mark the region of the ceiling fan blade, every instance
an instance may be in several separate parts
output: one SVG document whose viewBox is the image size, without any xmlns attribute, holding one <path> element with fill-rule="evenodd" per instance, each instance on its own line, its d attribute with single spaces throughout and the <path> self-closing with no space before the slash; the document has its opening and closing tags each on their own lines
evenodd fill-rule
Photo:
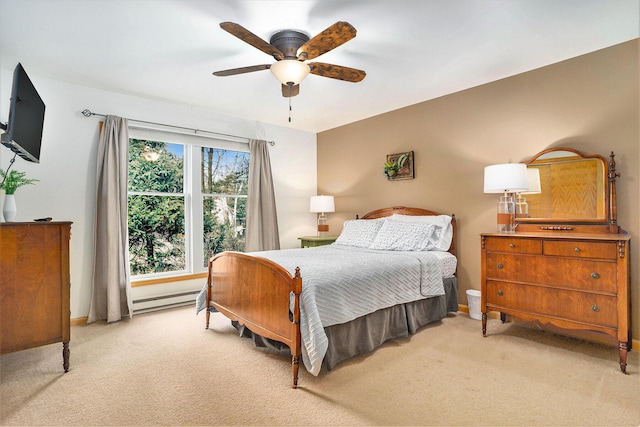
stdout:
<svg viewBox="0 0 640 427">
<path fill-rule="evenodd" d="M 282 84 L 282 96 L 285 97 L 292 97 L 298 95 L 300 90 L 299 84 L 297 85 L 290 86 Z"/>
<path fill-rule="evenodd" d="M 343 44 L 356 36 L 356 30 L 349 22 L 339 21 L 329 27 L 308 41 L 297 50 L 297 55 L 300 60 L 311 60 Z"/>
<path fill-rule="evenodd" d="M 220 24 L 221 28 L 243 41 L 264 52 L 272 56 L 278 60 L 284 59 L 284 54 L 278 49 L 240 25 L 232 22 L 224 22 Z"/>
<path fill-rule="evenodd" d="M 259 65 L 244 67 L 225 70 L 213 72 L 213 75 L 218 76 L 228 76 L 246 73 L 264 70 L 270 69 L 271 65 L 269 64 L 262 64 L 264 65 Z"/>
<path fill-rule="evenodd" d="M 318 62 L 307 63 L 311 69 L 310 73 L 320 76 L 351 82 L 358 82 L 364 79 L 366 75 L 365 71 L 347 67 L 341 66 Z"/>
</svg>

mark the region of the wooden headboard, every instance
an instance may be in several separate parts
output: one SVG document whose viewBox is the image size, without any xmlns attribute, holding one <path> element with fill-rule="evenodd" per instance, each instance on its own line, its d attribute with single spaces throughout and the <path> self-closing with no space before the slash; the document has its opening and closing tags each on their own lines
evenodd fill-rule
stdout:
<svg viewBox="0 0 640 427">
<path fill-rule="evenodd" d="M 391 207 L 385 208 L 375 210 L 363 215 L 361 219 L 374 219 L 391 216 L 391 215 L 396 214 L 415 216 L 437 216 L 442 214 L 437 212 L 425 209 L 419 208 L 399 206 L 395 206 Z M 450 214 L 453 233 L 452 241 L 448 251 L 455 256 L 456 254 L 456 219 L 454 214 Z"/>
</svg>

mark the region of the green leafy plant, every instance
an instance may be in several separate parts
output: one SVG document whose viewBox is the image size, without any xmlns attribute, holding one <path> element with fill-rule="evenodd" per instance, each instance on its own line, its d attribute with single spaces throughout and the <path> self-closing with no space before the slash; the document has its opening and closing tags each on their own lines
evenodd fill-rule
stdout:
<svg viewBox="0 0 640 427">
<path fill-rule="evenodd" d="M 387 177 L 392 177 L 396 175 L 399 169 L 398 165 L 394 162 L 385 162 L 384 167 L 384 172 Z"/>
<path fill-rule="evenodd" d="M 19 187 L 26 185 L 33 184 L 39 180 L 35 179 L 31 179 L 25 178 L 27 172 L 21 172 L 13 170 L 8 173 L 6 171 L 0 170 L 0 174 L 2 177 L 2 181 L 0 184 L 0 188 L 5 190 L 6 195 L 13 195 Z"/>
<path fill-rule="evenodd" d="M 403 169 L 409 157 L 410 153 L 408 152 L 400 155 L 395 162 L 385 162 L 384 167 L 384 174 L 389 178 L 395 177 L 400 170 Z"/>
</svg>

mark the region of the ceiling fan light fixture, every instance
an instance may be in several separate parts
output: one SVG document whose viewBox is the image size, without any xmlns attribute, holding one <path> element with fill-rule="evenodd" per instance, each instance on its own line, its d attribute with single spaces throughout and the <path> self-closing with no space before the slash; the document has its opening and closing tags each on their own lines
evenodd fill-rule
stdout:
<svg viewBox="0 0 640 427">
<path fill-rule="evenodd" d="M 306 63 L 293 59 L 284 59 L 271 65 L 270 69 L 274 76 L 284 85 L 296 85 L 301 83 L 310 72 L 310 67 Z"/>
</svg>

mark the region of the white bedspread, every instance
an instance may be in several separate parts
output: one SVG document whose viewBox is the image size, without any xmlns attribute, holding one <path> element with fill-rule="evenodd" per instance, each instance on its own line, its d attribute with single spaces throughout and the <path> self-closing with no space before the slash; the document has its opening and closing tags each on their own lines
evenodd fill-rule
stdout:
<svg viewBox="0 0 640 427">
<path fill-rule="evenodd" d="M 314 375 L 318 375 L 328 346 L 328 341 L 324 327 L 344 323 L 383 308 L 444 294 L 443 277 L 451 277 L 455 271 L 456 261 L 453 255 L 443 252 L 400 252 L 371 250 L 333 244 L 325 246 L 302 249 L 292 249 L 258 252 L 250 254 L 269 259 L 281 265 L 293 275 L 296 267 L 300 267 L 303 282 L 300 306 L 301 318 L 302 359 L 307 370 Z M 197 313 L 206 307 L 206 284 L 197 299 Z"/>
<path fill-rule="evenodd" d="M 322 361 L 329 345 L 323 327 L 347 322 L 380 309 L 429 297 L 444 294 L 442 267 L 442 260 L 433 252 L 400 252 L 380 251 L 333 245 L 311 248 L 256 252 L 251 254 L 269 259 L 281 265 L 293 275 L 296 267 L 300 267 L 303 284 L 300 307 L 301 319 L 302 356 L 305 367 L 311 374 L 316 375 L 320 372 Z"/>
</svg>

